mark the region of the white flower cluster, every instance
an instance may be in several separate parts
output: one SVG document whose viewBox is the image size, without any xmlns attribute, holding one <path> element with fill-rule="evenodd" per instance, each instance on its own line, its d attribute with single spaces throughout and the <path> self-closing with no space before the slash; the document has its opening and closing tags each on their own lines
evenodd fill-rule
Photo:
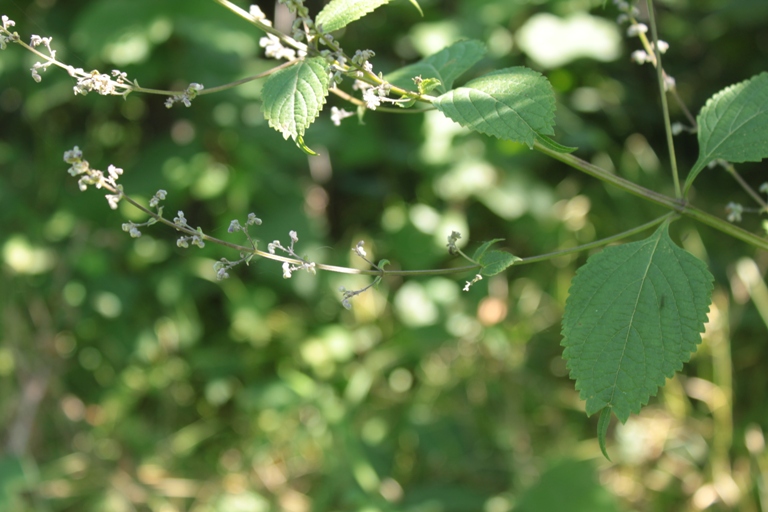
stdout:
<svg viewBox="0 0 768 512">
<path fill-rule="evenodd" d="M 472 285 L 481 280 L 482 280 L 482 275 L 480 274 L 476 274 L 474 278 L 470 281 L 467 281 L 464 286 L 462 290 L 466 292 L 468 292 L 470 289 Z"/>
<path fill-rule="evenodd" d="M 105 188 L 114 193 L 105 195 L 111 208 L 116 209 L 120 200 L 123 196 L 123 192 L 122 185 L 117 185 L 117 180 L 123 173 L 123 169 L 110 165 L 106 177 L 102 171 L 90 168 L 89 162 L 83 159 L 83 154 L 77 145 L 71 150 L 64 152 L 64 161 L 71 165 L 68 171 L 71 176 L 80 176 L 78 182 L 78 186 L 81 191 L 85 191 L 90 184 L 100 189 Z"/>
<path fill-rule="evenodd" d="M 177 94 L 166 99 L 165 106 L 170 109 L 175 103 L 183 103 L 187 107 L 191 107 L 191 101 L 197 97 L 204 88 L 203 84 L 195 83 L 191 83 L 183 93 Z"/>
<path fill-rule="evenodd" d="M 177 247 L 184 248 L 188 248 L 190 244 L 197 246 L 202 249 L 205 245 L 204 239 L 205 235 L 200 227 L 197 227 L 195 235 L 181 236 L 177 241 Z M 183 211 L 179 210 L 173 220 L 174 224 L 177 226 L 189 229 L 193 229 L 187 222 Z"/>
<path fill-rule="evenodd" d="M 131 92 L 131 86 L 126 84 L 127 80 L 127 74 L 118 70 L 113 70 L 111 75 L 103 74 L 96 70 L 90 72 L 86 72 L 81 68 L 75 68 L 71 66 L 67 66 L 68 73 L 73 77 L 77 79 L 77 83 L 73 88 L 75 95 L 85 95 L 90 92 L 94 91 L 101 95 L 121 95 L 125 96 Z"/>
<path fill-rule="evenodd" d="M 727 219 L 728 221 L 733 223 L 742 221 L 742 214 L 744 211 L 744 207 L 740 204 L 734 202 L 730 202 L 726 205 Z"/>
<path fill-rule="evenodd" d="M 298 242 L 298 236 L 295 230 L 291 230 L 289 233 L 291 243 L 289 247 L 284 247 L 278 239 L 268 244 L 268 252 L 274 255 L 277 249 L 302 262 L 298 264 L 285 261 L 282 266 L 283 276 L 286 280 L 292 277 L 293 272 L 301 270 L 307 270 L 309 273 L 316 274 L 316 264 L 305 259 L 297 255 L 294 250 L 294 244 Z"/>
<path fill-rule="evenodd" d="M 354 112 L 351 112 L 344 109 L 340 109 L 336 107 L 331 107 L 331 120 L 335 126 L 340 126 L 341 121 L 346 118 L 354 115 Z"/>
<path fill-rule="evenodd" d="M 19 38 L 18 33 L 10 31 L 10 28 L 15 26 L 15 22 L 10 19 L 6 15 L 2 15 L 2 28 L 0 31 L 0 50 L 6 49 L 7 43 L 11 43 L 18 42 Z"/>
<path fill-rule="evenodd" d="M 31 69 L 31 73 L 34 80 L 39 83 L 42 79 L 38 71 L 41 70 L 46 71 L 49 66 L 55 62 L 56 51 L 51 48 L 50 44 L 53 38 L 49 37 L 43 37 L 36 35 L 32 35 L 30 41 L 30 46 L 35 47 L 42 45 L 45 47 L 49 54 L 49 59 L 44 63 L 36 62 Z"/>
<path fill-rule="evenodd" d="M 284 47 L 281 40 L 273 34 L 265 34 L 267 35 L 259 39 L 259 43 L 261 47 L 265 49 L 265 57 L 277 59 L 279 60 L 284 59 L 291 61 L 296 59 L 296 51 L 293 49 Z"/>
</svg>

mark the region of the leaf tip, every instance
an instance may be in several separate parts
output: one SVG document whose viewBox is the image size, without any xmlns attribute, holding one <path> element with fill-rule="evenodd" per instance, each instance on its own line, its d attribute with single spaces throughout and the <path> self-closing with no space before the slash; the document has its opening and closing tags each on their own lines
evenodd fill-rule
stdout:
<svg viewBox="0 0 768 512">
<path fill-rule="evenodd" d="M 606 441 L 607 433 L 610 422 L 612 412 L 610 406 L 606 406 L 601 411 L 598 423 L 598 440 L 601 451 L 604 456 L 608 461 L 612 462 L 607 452 Z"/>
</svg>

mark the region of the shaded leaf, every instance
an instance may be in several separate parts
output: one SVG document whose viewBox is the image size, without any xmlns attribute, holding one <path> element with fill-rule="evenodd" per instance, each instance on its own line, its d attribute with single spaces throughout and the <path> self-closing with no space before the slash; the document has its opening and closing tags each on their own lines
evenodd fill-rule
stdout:
<svg viewBox="0 0 768 512">
<path fill-rule="evenodd" d="M 591 415 L 607 407 L 623 422 L 649 400 L 666 381 L 688 361 L 700 342 L 708 312 L 713 278 L 702 262 L 673 243 L 668 234 L 668 223 L 664 223 L 651 237 L 641 241 L 610 247 L 593 256 L 578 271 L 572 283 L 563 318 L 563 356 L 582 399 L 586 401 L 586 413 Z"/>
<path fill-rule="evenodd" d="M 479 247 L 477 249 L 471 258 L 478 263 L 487 250 L 493 245 L 505 239 L 493 239 L 485 242 Z"/>
<path fill-rule="evenodd" d="M 413 78 L 419 76 L 424 80 L 437 79 L 441 83 L 436 87 L 439 92 L 444 93 L 452 87 L 454 81 L 480 60 L 486 54 L 486 47 L 482 42 L 473 40 L 457 42 L 430 56 L 388 74 L 385 78 L 391 84 L 402 88 L 412 90 L 414 86 Z"/>
<path fill-rule="evenodd" d="M 495 71 L 471 81 L 464 86 L 450 91 L 436 99 L 433 105 L 451 119 L 464 126 L 478 132 L 526 144 L 532 148 L 538 134 L 553 135 L 555 104 L 554 92 L 547 79 L 537 72 L 524 67 L 514 67 Z"/>
<path fill-rule="evenodd" d="M 610 420 L 612 415 L 611 409 L 607 407 L 602 409 L 598 422 L 598 438 L 599 444 L 601 451 L 606 459 L 610 461 L 611 460 L 607 452 L 606 441 L 608 428 L 610 424 Z"/>
<path fill-rule="evenodd" d="M 321 11 L 316 18 L 316 25 L 320 25 L 324 32 L 331 32 L 341 29 L 350 23 L 363 17 L 382 5 L 386 4 L 391 0 L 331 0 Z"/>
<path fill-rule="evenodd" d="M 685 187 L 686 191 L 700 172 L 713 160 L 722 159 L 731 162 L 757 162 L 768 157 L 768 73 L 764 72 L 743 82 L 730 86 L 719 92 L 709 99 L 697 117 L 698 129 L 699 157 L 687 178 Z"/>
<path fill-rule="evenodd" d="M 501 273 L 507 268 L 511 266 L 516 262 L 522 259 L 507 252 L 494 250 L 486 252 L 480 257 L 478 261 L 482 267 L 481 274 L 485 276 L 492 276 Z"/>
<path fill-rule="evenodd" d="M 264 116 L 269 121 L 269 125 L 281 133 L 286 140 L 289 136 L 296 141 L 303 150 L 308 150 L 303 141 L 303 136 L 305 131 L 317 117 L 325 102 L 328 91 L 329 79 L 325 67 L 325 61 L 321 56 L 301 61 L 295 65 L 279 71 L 268 77 L 264 84 L 262 95 Z"/>
</svg>

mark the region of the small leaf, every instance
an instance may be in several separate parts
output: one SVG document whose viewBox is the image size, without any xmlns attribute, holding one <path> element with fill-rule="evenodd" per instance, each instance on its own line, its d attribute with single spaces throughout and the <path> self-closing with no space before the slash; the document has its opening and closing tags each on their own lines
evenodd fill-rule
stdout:
<svg viewBox="0 0 768 512">
<path fill-rule="evenodd" d="M 686 180 L 685 189 L 687 191 L 698 174 L 711 162 L 716 159 L 722 159 L 731 162 L 758 162 L 768 157 L 768 72 L 764 72 L 745 81 L 728 87 L 712 96 L 707 102 L 697 117 L 698 129 L 699 156 Z"/>
<path fill-rule="evenodd" d="M 422 80 L 418 82 L 418 91 L 421 96 L 430 92 L 441 85 L 442 83 L 441 81 L 435 78 L 428 78 Z"/>
<path fill-rule="evenodd" d="M 450 89 L 456 79 L 468 70 L 486 54 L 486 47 L 481 41 L 472 40 L 457 42 L 430 56 L 388 74 L 385 78 L 390 84 L 410 90 L 414 87 L 413 78 L 419 76 L 425 81 L 432 79 L 440 80 L 440 84 L 437 88 L 442 94 Z"/>
<path fill-rule="evenodd" d="M 474 253 L 472 258 L 475 262 L 479 262 L 487 250 L 493 245 L 505 239 L 494 239 L 489 241 L 484 242 Z"/>
<path fill-rule="evenodd" d="M 381 259 L 378 263 L 377 268 L 383 270 L 385 266 L 389 265 L 391 264 L 390 260 L 386 259 Z"/>
<path fill-rule="evenodd" d="M 549 137 L 541 134 L 537 134 L 537 142 L 543 146 L 551 150 L 561 153 L 568 154 L 573 152 L 577 150 L 577 147 L 570 147 L 562 145 L 556 142 Z"/>
<path fill-rule="evenodd" d="M 709 307 L 713 278 L 702 262 L 672 242 L 665 222 L 655 233 L 645 240 L 607 248 L 589 259 L 573 279 L 563 318 L 563 356 L 582 399 L 586 401 L 586 414 L 591 415 L 609 406 L 623 424 L 632 412 L 638 412 L 666 381 L 688 361 L 700 342 Z"/>
<path fill-rule="evenodd" d="M 612 413 L 611 408 L 607 407 L 602 409 L 598 422 L 598 440 L 601 451 L 607 460 L 611 461 L 610 457 L 608 456 L 606 444 L 607 433 Z"/>
<path fill-rule="evenodd" d="M 335 31 L 344 27 L 350 23 L 363 17 L 382 5 L 386 4 L 391 0 L 331 0 L 321 11 L 317 16 L 315 22 L 326 33 Z"/>
<path fill-rule="evenodd" d="M 555 103 L 554 92 L 547 79 L 539 73 L 524 67 L 515 67 L 498 70 L 468 82 L 465 86 L 450 91 L 436 99 L 433 103 L 436 108 L 461 125 L 482 133 L 526 144 L 531 148 L 539 135 L 553 135 Z"/>
<path fill-rule="evenodd" d="M 485 276 L 492 276 L 501 273 L 507 268 L 511 266 L 516 262 L 522 259 L 507 252 L 494 250 L 494 251 L 485 252 L 478 262 L 482 267 L 481 274 Z"/>
<path fill-rule="evenodd" d="M 328 91 L 329 81 L 328 74 L 325 69 L 325 60 L 321 57 L 316 57 L 298 62 L 296 65 L 283 69 L 268 77 L 264 84 L 262 93 L 264 116 L 269 121 L 269 125 L 281 133 L 285 139 L 292 137 L 303 150 L 308 150 L 303 141 L 304 132 L 318 116 L 325 102 Z"/>
</svg>

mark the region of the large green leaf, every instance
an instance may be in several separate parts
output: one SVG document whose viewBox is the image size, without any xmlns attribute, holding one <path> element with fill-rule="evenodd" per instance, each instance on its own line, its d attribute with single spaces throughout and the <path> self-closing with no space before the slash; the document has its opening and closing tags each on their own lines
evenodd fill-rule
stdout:
<svg viewBox="0 0 768 512">
<path fill-rule="evenodd" d="M 732 162 L 757 162 L 768 157 L 768 73 L 764 72 L 743 82 L 730 86 L 719 92 L 709 99 L 697 117 L 698 127 L 699 157 L 688 176 L 685 186 L 686 191 L 700 172 L 711 162 L 717 158 Z"/>
<path fill-rule="evenodd" d="M 513 67 L 498 70 L 468 82 L 465 86 L 447 92 L 434 101 L 434 106 L 448 117 L 462 125 L 476 131 L 501 138 L 523 143 L 532 148 L 538 134 L 553 135 L 555 103 L 554 93 L 547 79 L 539 73 L 524 67 Z"/>
<path fill-rule="evenodd" d="M 480 60 L 486 54 L 486 47 L 482 42 L 474 40 L 458 41 L 446 48 L 417 62 L 396 70 L 385 77 L 388 82 L 396 86 L 406 89 L 414 89 L 413 77 L 419 76 L 423 79 L 435 78 L 442 83 L 437 88 L 442 94 L 451 88 L 455 80 Z"/>
<path fill-rule="evenodd" d="M 656 393 L 658 388 L 688 361 L 700 341 L 710 302 L 713 278 L 702 262 L 672 242 L 666 222 L 651 236 L 645 240 L 607 248 L 589 259 L 573 279 L 563 318 L 563 356 L 582 399 L 586 400 L 586 412 L 590 416 L 608 406 L 623 423 Z"/>
<path fill-rule="evenodd" d="M 264 117 L 269 121 L 269 125 L 281 133 L 286 140 L 290 136 L 302 146 L 304 132 L 316 118 L 321 110 L 328 94 L 329 79 L 325 67 L 325 61 L 321 56 L 301 61 L 295 65 L 279 71 L 272 75 L 265 81 L 262 93 Z"/>
<path fill-rule="evenodd" d="M 316 18 L 315 23 L 319 25 L 324 32 L 330 32 L 341 29 L 350 23 L 359 19 L 381 6 L 388 3 L 391 0 L 331 0 L 321 11 Z"/>
</svg>

